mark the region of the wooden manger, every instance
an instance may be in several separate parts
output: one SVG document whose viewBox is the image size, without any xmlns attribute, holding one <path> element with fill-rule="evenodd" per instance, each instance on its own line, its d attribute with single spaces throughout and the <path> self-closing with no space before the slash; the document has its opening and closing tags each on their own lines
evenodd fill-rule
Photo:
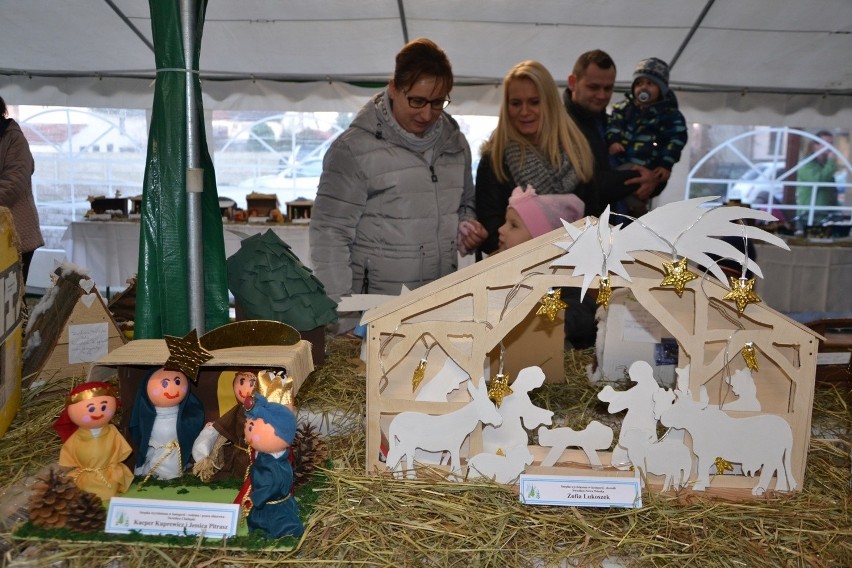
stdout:
<svg viewBox="0 0 852 568">
<path fill-rule="evenodd" d="M 497 394 L 502 421 L 499 425 L 485 415 L 470 431 L 460 450 L 460 463 L 444 463 L 456 442 L 430 455 L 420 445 L 415 461 L 453 474 L 460 481 L 470 476 L 467 465 L 478 455 L 519 455 L 518 445 L 526 445 L 534 460 L 524 468 L 525 473 L 623 477 L 644 473 L 651 488 L 686 486 L 740 500 L 775 489 L 797 490 L 802 487 L 809 441 L 818 335 L 754 299 L 742 306 L 727 298 L 731 289 L 693 264 L 686 265 L 698 277 L 675 286 L 664 284 L 671 272 L 674 254 L 710 264 L 703 252 L 720 252 L 707 235 L 742 234 L 779 244 L 770 234 L 730 222 L 738 217 L 763 219 L 764 213 L 729 207 L 715 218 L 699 208 L 707 198 L 677 204 L 679 211 L 655 210 L 656 217 L 644 217 L 630 232 L 608 229 L 607 218 L 582 220 L 491 257 L 366 312 L 362 322 L 367 324 L 367 471 L 380 474 L 406 469 L 389 431 L 399 415 L 420 417 L 445 415 L 465 409 L 472 402 L 465 381 L 477 387 L 484 379 Z M 595 249 L 601 252 L 611 288 L 626 287 L 678 342 L 678 388 L 669 391 L 656 384 L 644 391 L 633 415 L 655 411 L 674 421 L 673 399 L 692 402 L 696 412 L 714 406 L 717 413 L 696 414 L 713 427 L 717 420 L 741 420 L 756 416 L 778 417 L 771 432 L 736 422 L 739 431 L 722 445 L 705 489 L 693 455 L 711 451 L 693 447 L 692 434 L 702 437 L 698 427 L 672 429 L 667 442 L 657 442 L 657 421 L 636 424 L 630 409 L 605 400 L 630 391 L 599 393 L 613 414 L 626 411 L 618 436 L 597 423 L 575 433 L 553 428 L 549 411 L 530 404 L 528 392 L 542 383 L 529 379 L 540 372 L 534 361 L 562 360 L 562 351 L 526 353 L 530 366 L 516 374 L 526 382 L 510 394 L 499 386 L 501 351 L 510 390 L 518 379 L 507 372 L 509 352 L 501 349 L 501 342 L 519 325 L 546 337 L 549 318 L 536 314 L 551 289 L 568 286 L 600 288 L 602 262 Z M 787 465 L 767 483 L 759 478 L 760 470 L 769 471 L 769 458 L 756 465 L 742 459 L 741 442 L 754 436 L 777 439 Z M 691 453 L 691 466 L 681 481 L 668 474 L 683 451 L 684 444 Z M 743 387 L 740 374 L 747 366 L 744 351 L 758 364 Z M 638 366 L 630 376 L 638 389 L 644 370 Z M 537 440 L 551 445 L 528 444 L 528 434 L 538 431 Z M 642 456 L 643 468 L 632 468 L 631 456 Z M 626 431 L 638 430 L 653 439 L 643 439 Z M 396 463 L 383 463 L 389 449 Z M 506 459 L 506 467 L 517 467 L 519 461 Z M 663 238 L 643 239 L 643 231 Z M 779 441 L 789 434 L 789 448 Z M 708 455 L 699 455 L 703 468 Z"/>
</svg>

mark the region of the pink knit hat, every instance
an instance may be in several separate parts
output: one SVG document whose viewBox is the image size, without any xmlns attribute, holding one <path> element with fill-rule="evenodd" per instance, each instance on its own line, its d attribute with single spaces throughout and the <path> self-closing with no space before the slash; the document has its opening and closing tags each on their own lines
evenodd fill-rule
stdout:
<svg viewBox="0 0 852 568">
<path fill-rule="evenodd" d="M 540 236 L 562 226 L 560 219 L 573 223 L 584 215 L 584 204 L 580 198 L 573 194 L 556 194 L 538 195 L 533 187 L 528 185 L 526 191 L 519 186 L 514 189 L 509 199 L 508 206 L 516 210 L 533 238 Z"/>
</svg>

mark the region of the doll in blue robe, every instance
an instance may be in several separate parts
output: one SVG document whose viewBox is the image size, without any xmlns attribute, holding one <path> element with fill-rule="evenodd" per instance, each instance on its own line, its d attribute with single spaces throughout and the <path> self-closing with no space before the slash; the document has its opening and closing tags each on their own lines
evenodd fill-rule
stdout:
<svg viewBox="0 0 852 568">
<path fill-rule="evenodd" d="M 249 484 L 241 500 L 244 511 L 248 510 L 247 523 L 250 531 L 260 531 L 271 539 L 289 535 L 300 537 L 305 530 L 298 514 L 298 506 L 291 492 L 294 477 L 289 455 L 296 429 L 296 418 L 292 410 L 285 404 L 277 402 L 278 398 L 275 394 L 270 395 L 270 399 L 257 392 L 246 400 L 251 407 L 246 414 L 245 439 L 255 453 L 250 467 Z M 258 386 L 259 392 L 271 392 L 264 388 L 261 381 Z"/>
</svg>

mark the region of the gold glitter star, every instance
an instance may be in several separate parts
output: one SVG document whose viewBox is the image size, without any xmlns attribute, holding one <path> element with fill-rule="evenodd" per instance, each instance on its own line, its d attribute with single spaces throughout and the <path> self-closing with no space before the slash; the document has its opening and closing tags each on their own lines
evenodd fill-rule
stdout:
<svg viewBox="0 0 852 568">
<path fill-rule="evenodd" d="M 508 374 L 497 373 L 497 374 L 491 381 L 488 390 L 488 396 L 496 405 L 499 408 L 504 398 L 514 393 L 508 384 L 510 377 Z"/>
<path fill-rule="evenodd" d="M 425 375 L 425 372 L 427 361 L 426 359 L 421 359 L 418 364 L 413 373 L 412 382 L 412 392 L 416 391 L 416 390 L 423 380 Z"/>
<path fill-rule="evenodd" d="M 687 264 L 687 259 L 684 257 L 677 261 L 672 263 L 663 262 L 663 266 L 665 274 L 660 286 L 673 286 L 679 297 L 681 298 L 686 284 L 699 277 L 689 270 Z"/>
<path fill-rule="evenodd" d="M 551 322 L 555 320 L 558 311 L 567 307 L 567 305 L 560 297 L 560 288 L 551 289 L 541 298 L 540 303 L 541 305 L 535 315 L 545 315 Z"/>
<path fill-rule="evenodd" d="M 756 357 L 756 351 L 754 347 L 752 342 L 748 342 L 742 347 L 741 353 L 750 371 L 754 372 L 759 370 L 758 363 Z"/>
<path fill-rule="evenodd" d="M 738 314 L 742 315 L 747 305 L 751 303 L 758 303 L 762 301 L 753 291 L 755 279 L 729 277 L 731 290 L 721 299 L 735 301 L 737 308 Z"/>
<path fill-rule="evenodd" d="M 610 284 L 608 276 L 604 277 L 600 277 L 600 281 L 596 301 L 596 305 L 602 305 L 606 309 L 608 309 L 608 304 L 612 294 L 612 290 Z"/>
<path fill-rule="evenodd" d="M 197 379 L 198 370 L 201 364 L 213 358 L 213 355 L 200 346 L 197 334 L 197 332 L 194 328 L 191 332 L 182 338 L 168 335 L 164 337 L 170 354 L 168 359 L 164 365 L 165 368 L 178 370 L 182 372 L 195 383 Z"/>
<path fill-rule="evenodd" d="M 730 462 L 726 460 L 721 457 L 717 457 L 714 462 L 714 464 L 716 467 L 718 475 L 722 475 L 726 471 L 733 471 L 733 466 Z"/>
</svg>

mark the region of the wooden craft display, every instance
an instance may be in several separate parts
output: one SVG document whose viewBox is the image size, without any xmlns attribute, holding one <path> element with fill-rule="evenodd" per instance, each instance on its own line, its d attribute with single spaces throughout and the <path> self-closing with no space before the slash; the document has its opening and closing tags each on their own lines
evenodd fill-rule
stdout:
<svg viewBox="0 0 852 568">
<path fill-rule="evenodd" d="M 608 209 L 600 219 L 588 218 L 509 249 L 374 308 L 361 319 L 367 326 L 367 471 L 372 473 L 417 475 L 416 461 L 413 472 L 397 447 L 401 438 L 397 420 L 414 412 L 420 428 L 431 418 L 450 416 L 479 403 L 478 414 L 463 427 L 465 440 L 456 456 L 457 441 L 445 439 L 416 447 L 440 452 L 432 464 L 459 481 L 475 476 L 513 481 L 520 472 L 562 475 L 645 476 L 648 485 L 656 490 L 682 487 L 738 498 L 750 498 L 770 490 L 794 491 L 802 486 L 809 441 L 818 335 L 743 292 L 730 293 L 747 280 L 729 283 L 713 258 L 730 257 L 760 277 L 760 266 L 717 237 L 760 240 L 786 248 L 778 238 L 741 221 L 749 219 L 770 220 L 769 214 L 739 207 L 711 207 L 708 197 L 661 206 L 625 228 L 610 226 Z M 532 365 L 509 377 L 508 390 L 495 397 L 500 423 L 477 401 L 484 382 L 492 388 L 503 369 L 493 363 L 509 356 L 500 343 L 514 329 L 532 319 L 548 292 L 558 287 L 599 288 L 599 298 L 609 290 L 602 278 L 613 288 L 626 287 L 678 343 L 677 387 L 668 390 L 656 383 L 647 361 L 631 364 L 629 376 L 636 386 L 621 392 L 607 386 L 598 394 L 614 414 L 625 413 L 617 437 L 609 427 L 592 420 L 584 430 L 552 427 L 548 409 L 526 408 L 526 414 L 508 412 L 513 395 L 525 395 L 543 380 L 541 369 Z M 539 444 L 526 447 L 534 459 L 529 465 L 516 440 L 519 427 L 524 433 L 537 431 Z M 714 430 L 727 433 L 708 447 L 706 432 Z M 691 272 L 695 278 L 671 278 L 678 265 Z M 515 433 L 501 441 L 488 433 L 499 429 Z M 661 440 L 657 435 L 658 424 L 671 428 Z M 384 437 L 390 450 L 384 463 L 381 444 Z M 419 394 L 429 389 L 440 394 L 423 398 Z M 447 465 L 445 451 L 454 454 Z"/>
<path fill-rule="evenodd" d="M 27 328 L 27 336 L 24 348 L 23 375 L 27 381 L 47 380 L 64 377 L 86 377 L 97 358 L 125 344 L 127 340 L 107 307 L 94 282 L 83 272 L 70 265 L 62 265 L 55 271 L 56 281 L 32 311 Z"/>
</svg>

